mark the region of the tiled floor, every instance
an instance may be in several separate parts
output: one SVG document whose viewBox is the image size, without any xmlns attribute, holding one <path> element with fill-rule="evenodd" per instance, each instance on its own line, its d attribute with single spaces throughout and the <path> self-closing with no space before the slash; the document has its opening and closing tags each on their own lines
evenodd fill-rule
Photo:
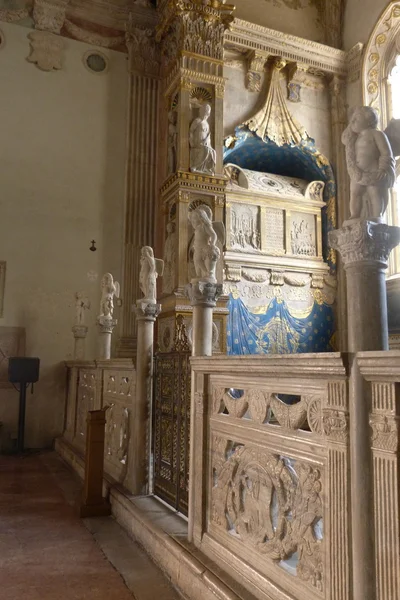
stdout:
<svg viewBox="0 0 400 600">
<path fill-rule="evenodd" d="M 179 596 L 164 576 L 141 549 L 132 541 L 112 518 L 87 519 L 83 522 L 76 516 L 73 506 L 80 488 L 79 482 L 69 471 L 55 453 L 51 452 L 21 457 L 0 457 L 0 600 L 123 600 L 178 600 Z"/>
</svg>

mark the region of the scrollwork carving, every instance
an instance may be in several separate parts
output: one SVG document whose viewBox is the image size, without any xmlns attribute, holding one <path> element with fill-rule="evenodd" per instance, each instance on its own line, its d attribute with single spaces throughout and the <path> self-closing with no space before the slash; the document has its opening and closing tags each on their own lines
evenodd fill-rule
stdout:
<svg viewBox="0 0 400 600">
<path fill-rule="evenodd" d="M 373 414 L 370 418 L 370 424 L 372 431 L 371 437 L 372 447 L 375 449 L 391 452 L 396 452 L 399 447 L 400 418 L 386 415 Z"/>
</svg>

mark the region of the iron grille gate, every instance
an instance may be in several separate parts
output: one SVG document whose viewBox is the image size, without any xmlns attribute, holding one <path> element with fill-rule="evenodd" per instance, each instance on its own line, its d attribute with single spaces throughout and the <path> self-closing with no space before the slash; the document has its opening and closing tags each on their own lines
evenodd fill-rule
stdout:
<svg viewBox="0 0 400 600">
<path fill-rule="evenodd" d="M 155 356 L 154 402 L 153 407 L 153 429 L 154 493 L 178 511 L 187 516 L 188 512 L 189 449 L 191 381 L 190 351 L 176 351 L 164 354 L 160 353 Z"/>
</svg>

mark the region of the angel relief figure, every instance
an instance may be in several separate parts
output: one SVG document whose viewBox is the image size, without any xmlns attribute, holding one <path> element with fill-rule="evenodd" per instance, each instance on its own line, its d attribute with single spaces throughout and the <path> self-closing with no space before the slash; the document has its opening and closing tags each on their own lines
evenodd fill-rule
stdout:
<svg viewBox="0 0 400 600">
<path fill-rule="evenodd" d="M 149 303 L 156 304 L 156 282 L 158 275 L 162 276 L 164 268 L 164 260 L 154 258 L 153 249 L 148 246 L 144 246 L 141 251 L 140 270 L 140 274 L 139 281 L 141 290 L 144 296 L 144 300 Z"/>
<path fill-rule="evenodd" d="M 189 213 L 189 220 L 194 230 L 193 251 L 193 261 L 197 280 L 205 280 L 211 282 L 216 282 L 216 266 L 221 254 L 221 252 L 217 245 L 218 240 L 222 246 L 225 242 L 225 228 L 223 222 L 212 222 L 212 211 L 210 207 L 206 205 L 200 205 Z"/>
<path fill-rule="evenodd" d="M 114 296 L 118 298 L 120 297 L 120 285 L 116 280 L 115 283 L 113 277 L 110 273 L 106 273 L 103 277 L 101 283 L 101 290 L 100 315 L 98 316 L 103 316 L 111 318 L 113 317 L 114 303 Z"/>
</svg>

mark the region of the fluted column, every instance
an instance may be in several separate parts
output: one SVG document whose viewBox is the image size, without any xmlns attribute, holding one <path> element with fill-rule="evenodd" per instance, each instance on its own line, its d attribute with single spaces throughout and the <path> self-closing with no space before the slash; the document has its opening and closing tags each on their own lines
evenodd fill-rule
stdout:
<svg viewBox="0 0 400 600">
<path fill-rule="evenodd" d="M 154 238 L 155 211 L 157 199 L 157 185 L 156 181 L 159 101 L 159 67 L 158 52 L 153 35 L 153 30 L 130 26 L 127 35 L 127 44 L 129 52 L 129 87 L 127 135 L 127 151 L 125 217 L 122 294 L 124 300 L 122 314 L 122 332 L 118 347 L 118 357 L 130 357 L 136 352 L 136 317 L 132 307 L 134 300 L 140 296 L 139 283 L 139 262 L 138 258 L 141 247 L 146 245 L 153 246 Z"/>
</svg>

